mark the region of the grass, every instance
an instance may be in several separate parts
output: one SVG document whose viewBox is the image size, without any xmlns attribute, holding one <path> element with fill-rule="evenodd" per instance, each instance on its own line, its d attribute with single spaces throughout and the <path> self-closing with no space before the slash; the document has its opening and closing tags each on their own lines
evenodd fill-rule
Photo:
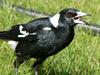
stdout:
<svg viewBox="0 0 100 75">
<path fill-rule="evenodd" d="M 48 58 L 41 67 L 40 75 L 99 75 L 100 73 L 100 40 L 99 35 L 95 36 L 94 37 L 90 31 L 90 34 L 89 34 L 85 32 L 81 29 L 75 29 L 75 33 L 76 33 L 75 37 L 72 43 L 66 48 L 54 56 Z M 16 11 L 12 10 L 11 4 L 14 4 L 26 7 L 27 8 L 32 8 L 40 11 L 44 13 L 53 14 L 57 13 L 59 11 L 64 8 L 73 7 L 85 12 L 86 12 L 92 15 L 91 17 L 87 17 L 86 20 L 91 23 L 95 23 L 99 24 L 100 22 L 100 12 L 99 14 L 100 8 L 100 0 L 90 0 L 92 1 L 86 0 L 8 0 L 6 6 L 5 4 L 3 8 L 0 8 L 0 30 L 6 30 L 10 29 L 11 26 L 22 23 L 25 23 L 33 19 L 33 18 L 24 14 L 17 13 Z M 7 42 L 1 40 L 0 43 L 0 74 L 3 75 L 14 75 L 15 72 L 14 71 L 13 62 L 15 58 L 13 50 L 10 49 L 7 43 Z M 21 65 L 19 69 L 20 75 L 31 75 L 33 70 L 31 72 L 31 65 L 33 64 L 34 60 L 35 59 L 32 59 L 30 60 L 22 65 Z"/>
</svg>

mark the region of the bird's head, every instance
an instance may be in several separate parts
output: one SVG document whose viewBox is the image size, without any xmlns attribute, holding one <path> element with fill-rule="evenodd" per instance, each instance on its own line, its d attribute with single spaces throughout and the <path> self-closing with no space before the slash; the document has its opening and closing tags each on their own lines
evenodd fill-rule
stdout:
<svg viewBox="0 0 100 75">
<path fill-rule="evenodd" d="M 64 9 L 61 11 L 60 11 L 59 15 L 60 13 L 60 17 L 65 17 L 66 20 L 73 22 L 73 25 L 81 24 L 85 24 L 88 23 L 83 20 L 82 21 L 82 17 L 89 15 L 89 14 L 82 12 L 79 11 L 79 10 L 71 8 L 66 8 L 68 9 Z"/>
</svg>

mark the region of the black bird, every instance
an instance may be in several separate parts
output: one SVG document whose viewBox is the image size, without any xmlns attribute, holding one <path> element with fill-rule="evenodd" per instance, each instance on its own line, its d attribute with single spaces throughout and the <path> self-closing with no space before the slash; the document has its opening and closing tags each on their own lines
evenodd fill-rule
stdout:
<svg viewBox="0 0 100 75">
<path fill-rule="evenodd" d="M 24 61 L 29 59 L 32 58 L 36 58 L 36 60 L 34 64 L 33 63 L 33 67 L 35 71 L 35 75 L 38 75 L 38 71 L 40 66 L 46 58 L 53 55 L 57 53 L 63 49 L 70 44 L 74 37 L 74 26 L 78 24 L 83 24 L 87 23 L 80 18 L 87 15 L 88 14 L 79 11 L 76 9 L 71 8 L 67 8 L 62 10 L 61 11 L 52 17 L 47 17 L 36 19 L 33 20 L 25 24 L 21 24 L 13 26 L 10 30 L 6 31 L 4 31 L 0 32 L 0 39 L 7 40 L 8 40 L 8 45 L 9 43 L 14 50 L 15 48 L 16 60 L 14 61 L 14 65 L 16 69 L 16 75 L 18 75 L 18 68 Z"/>
</svg>

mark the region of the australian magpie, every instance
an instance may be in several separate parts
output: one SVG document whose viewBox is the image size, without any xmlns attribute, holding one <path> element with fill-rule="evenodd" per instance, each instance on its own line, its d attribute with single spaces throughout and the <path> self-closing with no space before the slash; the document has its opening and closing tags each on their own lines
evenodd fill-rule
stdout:
<svg viewBox="0 0 100 75">
<path fill-rule="evenodd" d="M 39 68 L 40 66 L 46 58 L 53 55 L 57 53 L 63 49 L 70 44 L 74 37 L 74 26 L 76 26 L 78 24 L 85 24 L 86 22 L 81 19 L 81 17 L 86 16 L 87 16 L 87 14 L 79 11 L 76 9 L 71 8 L 67 8 L 62 10 L 61 11 L 52 17 L 47 17 L 36 19 L 33 20 L 27 23 L 23 24 L 21 24 L 13 26 L 10 30 L 6 31 L 4 31 L 0 32 L 0 39 L 7 40 L 8 40 L 8 45 L 9 43 L 14 50 L 15 50 L 16 58 L 14 62 L 14 66 L 16 69 L 16 75 L 18 75 L 18 68 L 24 61 L 29 59 L 32 58 L 36 58 L 36 60 L 34 64 L 33 63 L 33 67 L 35 71 L 35 75 L 38 75 Z"/>
</svg>

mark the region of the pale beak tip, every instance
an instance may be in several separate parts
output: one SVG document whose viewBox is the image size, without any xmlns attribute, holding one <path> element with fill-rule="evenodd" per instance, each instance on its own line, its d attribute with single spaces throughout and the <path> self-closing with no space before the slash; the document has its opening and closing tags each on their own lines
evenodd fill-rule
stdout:
<svg viewBox="0 0 100 75">
<path fill-rule="evenodd" d="M 77 12 L 77 16 L 79 17 L 86 16 L 91 16 L 91 14 L 89 14 L 82 12 Z"/>
</svg>

